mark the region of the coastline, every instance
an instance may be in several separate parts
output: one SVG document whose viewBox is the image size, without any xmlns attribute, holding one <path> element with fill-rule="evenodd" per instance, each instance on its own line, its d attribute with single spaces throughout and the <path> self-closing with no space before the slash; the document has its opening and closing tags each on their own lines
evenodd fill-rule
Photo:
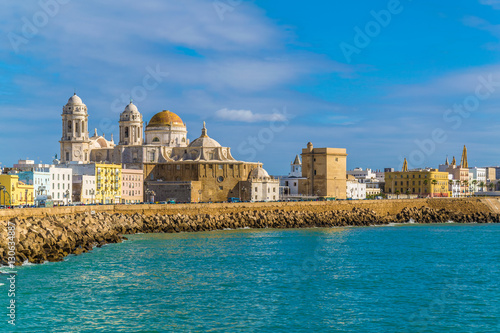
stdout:
<svg viewBox="0 0 500 333">
<path fill-rule="evenodd" d="M 193 232 L 247 228 L 257 229 L 268 228 L 282 229 L 289 228 L 336 227 L 387 225 L 391 223 L 407 223 L 412 220 L 418 223 L 445 223 L 451 221 L 458 223 L 500 223 L 500 215 L 486 199 L 468 198 L 461 199 L 380 200 L 376 201 L 310 202 L 267 203 L 216 204 L 104 206 L 61 207 L 50 209 L 25 209 L 21 215 L 14 210 L 2 211 L 0 235 L 0 265 L 7 265 L 10 259 L 7 252 L 8 232 L 8 225 L 15 225 L 15 265 L 19 266 L 25 262 L 38 263 L 61 261 L 69 254 L 79 255 L 106 244 L 121 242 L 126 235 L 141 233 L 160 233 Z M 8 213 L 15 215 L 9 218 Z"/>
</svg>

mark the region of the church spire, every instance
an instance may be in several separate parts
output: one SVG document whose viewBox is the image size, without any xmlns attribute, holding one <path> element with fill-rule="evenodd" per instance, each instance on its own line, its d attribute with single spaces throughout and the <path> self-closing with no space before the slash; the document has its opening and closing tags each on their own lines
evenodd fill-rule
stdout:
<svg viewBox="0 0 500 333">
<path fill-rule="evenodd" d="M 406 159 L 405 157 L 403 165 L 402 172 L 407 172 L 408 170 L 408 164 Z"/>
<path fill-rule="evenodd" d="M 448 166 L 449 166 L 449 163 L 448 156 L 446 156 L 446 160 L 445 165 Z"/>
<path fill-rule="evenodd" d="M 467 149 L 465 145 L 464 146 L 462 156 L 461 163 L 461 167 L 464 168 L 468 168 L 468 164 Z"/>
<path fill-rule="evenodd" d="M 456 166 L 456 160 L 454 156 L 453 155 L 452 164 L 450 165 L 455 166 Z"/>
</svg>

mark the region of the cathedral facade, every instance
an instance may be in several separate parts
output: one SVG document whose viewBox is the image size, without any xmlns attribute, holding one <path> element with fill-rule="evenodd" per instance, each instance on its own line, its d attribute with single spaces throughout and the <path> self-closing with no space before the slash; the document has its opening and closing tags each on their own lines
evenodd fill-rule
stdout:
<svg viewBox="0 0 500 333">
<path fill-rule="evenodd" d="M 61 163 L 77 162 L 84 163 L 111 163 L 120 164 L 129 169 L 143 169 L 146 188 L 154 192 L 156 201 L 167 201 L 182 197 L 182 201 L 225 201 L 229 198 L 252 198 L 249 193 L 252 185 L 247 182 L 252 180 L 251 174 L 254 169 L 262 168 L 262 164 L 235 160 L 229 147 L 223 147 L 215 140 L 208 136 L 208 131 L 204 122 L 201 132 L 201 136 L 191 142 L 187 137 L 188 132 L 185 124 L 177 114 L 167 110 L 162 111 L 154 115 L 144 128 L 143 116 L 132 102 L 126 106 L 119 119 L 119 142 L 115 144 L 112 135 L 110 140 L 98 135 L 96 130 L 91 138 L 88 133 L 88 116 L 87 107 L 75 93 L 63 108 L 62 120 Z"/>
</svg>

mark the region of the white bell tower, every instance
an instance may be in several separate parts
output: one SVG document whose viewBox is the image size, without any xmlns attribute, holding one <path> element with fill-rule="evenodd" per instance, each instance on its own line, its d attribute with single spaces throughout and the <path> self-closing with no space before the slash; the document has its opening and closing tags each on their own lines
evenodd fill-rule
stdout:
<svg viewBox="0 0 500 333">
<path fill-rule="evenodd" d="M 137 106 L 133 105 L 132 100 L 126 107 L 120 116 L 119 126 L 120 132 L 119 145 L 129 145 L 138 146 L 143 144 L 143 123 L 142 114 L 138 110 Z"/>
<path fill-rule="evenodd" d="M 60 142 L 61 154 L 61 162 L 66 163 L 74 161 L 89 163 L 90 159 L 88 125 L 88 118 L 87 107 L 75 93 L 68 101 L 68 103 L 63 107 L 62 122 L 62 137 Z"/>
</svg>

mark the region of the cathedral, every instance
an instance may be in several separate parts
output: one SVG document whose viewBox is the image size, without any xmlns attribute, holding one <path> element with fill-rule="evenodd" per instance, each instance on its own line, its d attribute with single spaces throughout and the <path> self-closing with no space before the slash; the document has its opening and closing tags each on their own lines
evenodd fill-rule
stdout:
<svg viewBox="0 0 500 333">
<path fill-rule="evenodd" d="M 278 190 L 273 187 L 276 182 L 270 177 L 264 180 L 273 184 L 270 189 L 266 189 L 267 194 L 260 193 L 262 186 L 252 186 L 252 179 L 262 181 L 262 177 L 253 177 L 257 172 L 251 173 L 256 169 L 262 169 L 262 163 L 237 161 L 232 155 L 230 147 L 223 147 L 215 140 L 209 137 L 205 122 L 201 130 L 201 136 L 191 142 L 187 137 L 188 132 L 185 124 L 177 114 L 167 110 L 162 111 L 154 115 L 144 129 L 143 116 L 132 102 L 126 106 L 119 119 L 119 142 L 115 144 L 112 134 L 109 141 L 103 136 L 99 136 L 96 129 L 93 136 L 89 137 L 87 107 L 75 93 L 63 108 L 62 121 L 62 137 L 60 142 L 61 154 L 61 163 L 77 162 L 82 163 L 108 163 L 121 164 L 126 168 L 143 170 L 146 188 L 155 192 L 157 201 L 165 201 L 175 198 L 184 202 L 211 201 L 225 201 L 229 198 L 236 197 L 246 201 L 279 200 L 272 194 Z"/>
</svg>

